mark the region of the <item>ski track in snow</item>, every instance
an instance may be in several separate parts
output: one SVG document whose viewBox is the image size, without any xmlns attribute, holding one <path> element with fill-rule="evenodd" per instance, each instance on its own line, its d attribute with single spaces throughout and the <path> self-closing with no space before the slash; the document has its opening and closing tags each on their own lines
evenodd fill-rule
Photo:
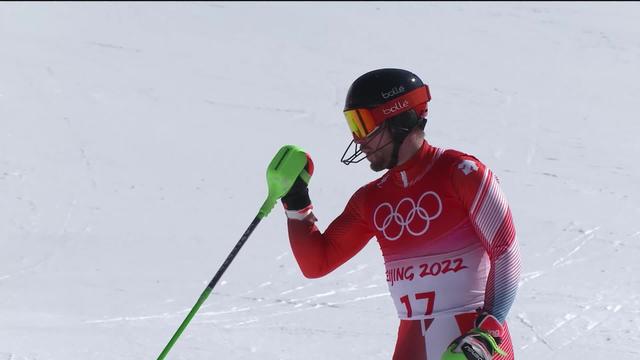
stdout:
<svg viewBox="0 0 640 360">
<path fill-rule="evenodd" d="M 525 349 L 532 344 L 538 341 L 540 341 L 545 345 L 551 350 L 553 351 L 553 348 L 546 339 L 539 331 L 527 318 L 526 313 L 522 313 L 517 315 L 517 317 L 521 323 L 531 330 L 535 334 L 531 344 L 528 344 L 521 347 L 521 349 Z"/>
<path fill-rule="evenodd" d="M 599 302 L 603 301 L 601 296 L 594 305 L 589 305 L 583 306 L 582 312 L 571 312 L 565 313 L 562 317 L 554 319 L 551 328 L 543 332 L 539 327 L 533 325 L 528 319 L 526 313 L 521 313 L 517 315 L 518 320 L 533 332 L 533 339 L 519 348 L 523 351 L 539 341 L 552 351 L 559 350 L 586 335 L 600 325 L 608 320 L 624 307 L 620 304 L 604 305 Z M 555 346 L 551 344 L 551 340 L 554 334 L 565 329 L 571 324 L 572 328 L 564 332 L 563 336 L 560 336 L 561 340 L 554 339 L 554 342 L 560 341 L 559 345 Z M 566 335 L 567 331 L 571 335 Z"/>
<path fill-rule="evenodd" d="M 529 273 L 521 274 L 518 287 L 521 287 L 528 282 L 541 276 L 546 272 L 540 271 L 535 271 Z"/>
<path fill-rule="evenodd" d="M 295 310 L 287 310 L 254 317 L 248 320 L 245 320 L 225 326 L 226 327 L 235 327 L 245 325 L 245 324 L 257 322 L 264 319 L 287 315 L 288 315 L 305 311 L 316 310 L 328 307 L 330 308 L 335 307 L 339 308 L 340 306 L 357 302 L 389 296 L 388 292 L 382 293 L 359 297 L 344 301 L 332 303 L 325 303 L 307 304 L 310 306 L 302 308 L 305 304 L 298 304 L 293 307 L 296 308 L 300 308 Z M 206 321 L 200 321 L 203 323 L 216 323 L 221 322 L 216 320 Z M 232 321 L 230 319 L 224 321 Z"/>
<path fill-rule="evenodd" d="M 613 298 L 619 293 L 615 287 L 611 288 L 604 287 L 592 296 L 586 295 L 573 295 L 577 310 L 566 312 L 559 317 L 555 317 L 550 323 L 545 321 L 545 325 L 534 325 L 528 317 L 527 313 L 520 313 L 516 316 L 520 323 L 532 332 L 532 337 L 530 341 L 520 346 L 520 350 L 525 350 L 538 342 L 542 343 L 549 350 L 554 352 L 569 346 L 576 341 L 588 335 L 595 329 L 619 314 L 627 305 L 631 307 L 628 312 L 639 313 L 637 299 L 640 295 L 636 294 L 626 298 Z M 547 271 L 541 270 L 523 273 L 519 283 L 519 288 L 533 280 L 569 265 L 579 263 L 573 257 L 595 238 L 597 232 L 602 227 L 598 226 L 581 232 L 582 234 L 568 241 L 569 244 L 579 242 L 564 255 L 559 257 L 552 263 Z M 619 246 L 623 241 L 613 242 L 613 246 Z M 561 292 L 549 295 L 564 296 Z M 634 238 L 639 233 L 635 233 L 629 237 Z M 544 296 L 544 294 L 538 292 L 538 296 Z"/>
<path fill-rule="evenodd" d="M 236 296 L 223 293 L 212 293 L 213 296 L 219 296 L 232 298 L 266 304 L 257 306 L 234 306 L 227 310 L 215 311 L 202 311 L 211 305 L 203 305 L 197 315 L 199 319 L 224 315 L 250 312 L 255 311 L 260 313 L 259 315 L 252 315 L 252 319 L 258 320 L 263 318 L 267 318 L 285 315 L 302 311 L 314 310 L 322 308 L 333 308 L 338 309 L 345 305 L 377 298 L 390 295 L 388 292 L 379 293 L 361 296 L 345 300 L 330 302 L 318 302 L 313 300 L 317 299 L 354 291 L 361 290 L 356 286 L 350 286 L 350 287 L 338 289 L 301 298 L 279 298 Z M 192 309 L 186 308 L 176 312 L 137 316 L 121 316 L 104 319 L 99 319 L 87 320 L 83 323 L 90 324 L 96 324 L 129 321 L 139 321 L 163 319 L 167 319 L 184 316 Z M 289 310 L 261 313 L 265 309 L 278 306 L 291 307 L 296 310 Z M 235 318 L 230 319 L 216 320 L 205 320 L 193 321 L 199 323 L 213 323 L 228 322 L 238 320 Z M 237 326 L 245 324 L 248 320 L 246 319 L 229 326 Z M 372 284 L 363 288 L 366 289 L 372 289 L 379 286 Z M 306 287 L 297 287 L 301 289 Z"/>
<path fill-rule="evenodd" d="M 581 241 L 579 244 L 565 255 L 561 256 L 554 261 L 549 270 L 538 270 L 521 274 L 519 282 L 519 287 L 521 287 L 532 280 L 536 279 L 549 273 L 550 271 L 554 271 L 561 267 L 571 264 L 578 260 L 571 259 L 571 257 L 584 247 L 587 242 L 594 238 L 596 231 L 600 229 L 600 226 L 587 230 L 586 230 L 580 235 L 569 241 L 572 242 Z"/>
<path fill-rule="evenodd" d="M 228 107 L 232 107 L 250 110 L 264 111 L 277 112 L 292 113 L 304 115 L 308 114 L 306 110 L 301 109 L 285 108 L 278 107 L 260 106 L 253 106 L 244 104 L 230 103 L 218 101 L 208 100 L 204 101 L 208 103 L 214 105 Z"/>
<path fill-rule="evenodd" d="M 582 239 L 579 245 L 577 246 L 566 255 L 556 260 L 553 264 L 553 268 L 558 268 L 570 264 L 571 262 L 570 258 L 582 248 L 587 242 L 595 237 L 595 232 L 600 229 L 600 226 L 584 231 L 584 233 L 577 237 L 572 240 L 572 242 Z"/>
<path fill-rule="evenodd" d="M 36 358 L 21 356 L 14 353 L 0 353 L 0 360 L 36 360 Z"/>
<path fill-rule="evenodd" d="M 4 280 L 13 277 L 22 276 L 26 274 L 35 272 L 42 266 L 52 259 L 57 254 L 63 252 L 65 248 L 69 246 L 72 240 L 64 235 L 67 235 L 68 228 L 77 204 L 77 200 L 73 198 L 66 211 L 65 217 L 56 236 L 60 241 L 58 245 L 49 249 L 46 253 L 29 265 L 19 269 L 17 269 L 11 273 L 0 276 L 0 280 Z"/>
</svg>

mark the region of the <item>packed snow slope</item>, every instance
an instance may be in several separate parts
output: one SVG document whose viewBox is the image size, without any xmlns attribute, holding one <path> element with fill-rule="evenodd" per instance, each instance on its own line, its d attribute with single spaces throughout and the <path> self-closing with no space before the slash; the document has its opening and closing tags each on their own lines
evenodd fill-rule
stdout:
<svg viewBox="0 0 640 360">
<path fill-rule="evenodd" d="M 348 85 L 360 74 L 381 67 L 407 68 L 420 75 L 433 92 L 426 137 L 434 145 L 473 153 L 498 174 L 516 221 L 523 263 L 520 291 L 508 317 L 518 359 L 639 359 L 640 325 L 640 222 L 639 112 L 640 84 L 640 3 L 221 3 L 217 2 L 165 3 L 22 3 L 0 3 L 0 360 L 155 359 L 256 214 L 266 195 L 265 168 L 280 146 L 290 143 L 306 148 L 317 164 L 310 191 L 322 230 L 341 211 L 350 195 L 361 185 L 379 176 L 363 164 L 346 167 L 338 162 L 350 136 L 341 112 Z M 301 275 L 289 247 L 281 205 L 260 224 L 171 353 L 168 359 L 390 359 L 398 326 L 395 311 L 387 292 L 382 258 L 375 240 L 345 265 L 322 279 L 308 280 Z"/>
</svg>

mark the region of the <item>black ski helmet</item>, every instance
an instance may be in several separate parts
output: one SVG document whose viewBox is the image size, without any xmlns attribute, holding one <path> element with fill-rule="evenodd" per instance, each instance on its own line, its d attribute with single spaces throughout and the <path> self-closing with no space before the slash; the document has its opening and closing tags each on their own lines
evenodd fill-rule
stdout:
<svg viewBox="0 0 640 360">
<path fill-rule="evenodd" d="M 419 77 L 408 70 L 389 68 L 385 68 L 368 72 L 356 79 L 349 88 L 346 98 L 344 111 L 359 108 L 373 108 L 383 104 L 399 96 L 421 87 L 425 85 Z M 426 113 L 426 103 L 431 99 L 428 95 L 424 100 L 424 108 L 421 112 Z M 417 116 L 423 117 L 422 113 Z"/>
<path fill-rule="evenodd" d="M 392 158 L 388 166 L 390 168 L 396 165 L 399 148 L 409 132 L 417 126 L 424 128 L 426 123 L 427 103 L 431 98 L 428 86 L 415 74 L 407 70 L 391 68 L 384 68 L 367 72 L 356 79 L 350 87 L 347 93 L 344 110 L 348 123 L 350 119 L 349 113 L 353 113 L 361 133 L 367 134 L 382 125 L 388 126 L 391 132 L 394 146 Z M 348 164 L 361 161 L 364 157 L 356 160 L 361 154 L 357 146 L 354 154 L 345 159 L 346 154 L 354 143 L 353 140 L 342 157 L 342 163 Z M 353 132 L 356 126 L 350 123 Z"/>
</svg>

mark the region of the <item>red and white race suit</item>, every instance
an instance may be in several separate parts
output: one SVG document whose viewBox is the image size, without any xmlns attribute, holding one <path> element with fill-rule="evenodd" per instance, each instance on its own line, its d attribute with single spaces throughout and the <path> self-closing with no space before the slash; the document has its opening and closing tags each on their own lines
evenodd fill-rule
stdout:
<svg viewBox="0 0 640 360">
<path fill-rule="evenodd" d="M 420 150 L 408 161 L 390 170 L 380 178 L 360 188 L 352 197 L 341 214 L 321 233 L 313 222 L 288 219 L 290 243 L 295 257 L 304 275 L 309 278 L 323 277 L 351 258 L 363 248 L 372 237 L 376 237 L 385 261 L 387 283 L 400 320 L 394 359 L 438 360 L 450 342 L 473 327 L 477 309 L 483 308 L 504 324 L 505 332 L 501 348 L 509 354 L 495 359 L 513 359 L 513 350 L 505 319 L 516 295 L 520 269 L 520 260 L 512 217 L 506 200 L 493 173 L 475 157 L 453 150 L 444 150 L 430 145 L 425 141 Z"/>
</svg>

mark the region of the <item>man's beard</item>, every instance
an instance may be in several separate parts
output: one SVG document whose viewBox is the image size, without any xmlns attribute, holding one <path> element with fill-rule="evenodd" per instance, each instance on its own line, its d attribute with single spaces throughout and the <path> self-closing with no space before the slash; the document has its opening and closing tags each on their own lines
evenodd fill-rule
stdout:
<svg viewBox="0 0 640 360">
<path fill-rule="evenodd" d="M 390 161 L 388 157 L 390 154 L 388 156 L 384 156 L 384 152 L 388 146 L 393 143 L 390 141 L 385 144 L 379 147 L 372 153 L 374 157 L 371 159 L 367 158 L 370 162 L 370 167 L 373 171 L 378 172 L 389 169 L 389 165 Z M 377 144 L 380 145 L 380 143 Z"/>
<path fill-rule="evenodd" d="M 373 161 L 370 161 L 370 167 L 373 171 L 378 172 L 388 169 L 388 161 L 385 159 L 381 159 L 379 158 Z"/>
</svg>

